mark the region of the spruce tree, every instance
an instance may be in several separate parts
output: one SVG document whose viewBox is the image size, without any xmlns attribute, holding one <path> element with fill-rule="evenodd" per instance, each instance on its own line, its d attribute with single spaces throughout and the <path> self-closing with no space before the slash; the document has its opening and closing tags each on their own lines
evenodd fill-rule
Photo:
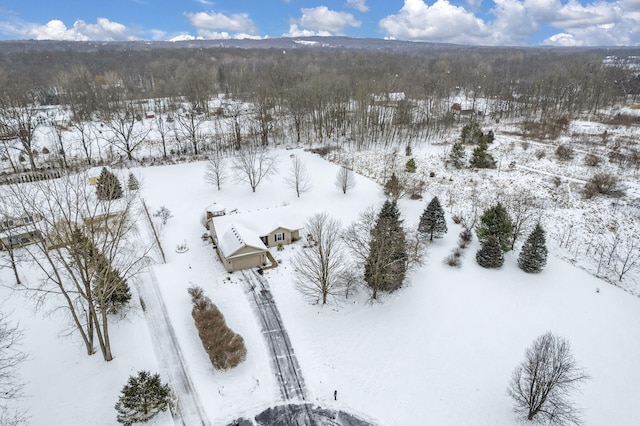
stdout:
<svg viewBox="0 0 640 426">
<path fill-rule="evenodd" d="M 518 258 L 518 266 L 524 271 L 530 273 L 537 273 L 542 271 L 546 264 L 547 254 L 545 232 L 541 226 L 538 223 L 523 245 L 522 249 Z"/>
<path fill-rule="evenodd" d="M 444 211 L 441 206 L 438 198 L 434 197 L 425 209 L 420 219 L 418 227 L 418 231 L 428 237 L 431 242 L 434 238 L 441 238 L 447 231 L 446 221 Z"/>
<path fill-rule="evenodd" d="M 137 179 L 133 174 L 134 173 L 130 173 L 128 177 L 128 181 L 127 185 L 129 190 L 134 191 L 139 189 L 139 183 Z"/>
<path fill-rule="evenodd" d="M 511 247 L 511 240 L 513 232 L 513 223 L 507 211 L 501 203 L 497 203 L 497 204 L 485 210 L 481 217 L 480 222 L 476 231 L 478 238 L 481 242 L 490 236 L 495 236 L 498 240 L 503 251 L 509 251 Z"/>
<path fill-rule="evenodd" d="M 476 260 L 479 265 L 485 268 L 498 268 L 502 266 L 504 262 L 504 256 L 498 240 L 495 236 L 490 236 L 481 243 L 481 247 L 476 254 Z"/>
<path fill-rule="evenodd" d="M 402 183 L 394 172 L 384 186 L 384 194 L 388 197 L 393 200 L 398 200 L 402 196 L 405 191 L 404 185 Z"/>
<path fill-rule="evenodd" d="M 480 126 L 478 122 L 474 122 L 465 125 L 462 129 L 461 134 L 461 142 L 464 144 L 478 144 L 483 138 L 484 140 L 484 135 Z"/>
<path fill-rule="evenodd" d="M 399 210 L 396 202 L 387 200 L 382 207 L 375 225 L 371 231 L 371 237 L 369 245 L 369 254 L 365 266 L 365 272 L 364 276 L 366 284 L 372 289 L 372 298 L 376 299 L 378 291 L 391 292 L 396 290 L 402 286 L 406 273 L 407 248 L 406 243 L 406 234 L 403 228 Z"/>
<path fill-rule="evenodd" d="M 128 304 L 132 296 L 127 282 L 122 278 L 117 270 L 113 269 L 110 262 L 99 250 L 93 242 L 79 229 L 76 228 L 72 232 L 68 248 L 73 261 L 82 267 L 86 277 L 90 281 L 91 287 L 92 297 L 97 308 L 111 314 L 115 314 Z"/>
<path fill-rule="evenodd" d="M 117 421 L 124 425 L 129 426 L 135 423 L 146 423 L 158 414 L 167 410 L 170 401 L 171 391 L 169 385 L 162 383 L 158 374 L 152 374 L 147 371 L 140 371 L 136 377 L 130 376 L 127 383 L 123 388 L 120 396 L 115 406 L 117 413 Z"/>
<path fill-rule="evenodd" d="M 408 173 L 415 173 L 417 169 L 416 163 L 414 158 L 410 158 L 407 162 L 405 166 L 405 171 Z"/>
<path fill-rule="evenodd" d="M 477 147 L 473 150 L 471 159 L 470 160 L 470 166 L 476 168 L 496 168 L 496 163 L 492 155 L 488 151 L 488 145 L 485 138 L 482 138 L 479 143 Z"/>
<path fill-rule="evenodd" d="M 460 142 L 456 142 L 452 147 L 451 151 L 449 155 L 449 159 L 451 163 L 456 169 L 460 169 L 464 167 L 466 156 L 464 145 Z"/>
<path fill-rule="evenodd" d="M 113 200 L 121 198 L 123 196 L 123 192 L 122 187 L 118 178 L 111 172 L 105 167 L 103 167 L 96 186 L 97 198 L 100 200 Z"/>
</svg>

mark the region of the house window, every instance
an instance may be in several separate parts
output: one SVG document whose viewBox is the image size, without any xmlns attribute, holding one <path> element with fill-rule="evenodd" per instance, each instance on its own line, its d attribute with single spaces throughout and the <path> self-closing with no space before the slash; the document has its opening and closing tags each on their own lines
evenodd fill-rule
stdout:
<svg viewBox="0 0 640 426">
<path fill-rule="evenodd" d="M 280 241 L 284 241 L 285 240 L 285 236 L 284 232 L 280 232 L 282 233 L 276 233 L 275 236 L 275 240 L 276 242 Z"/>
<path fill-rule="evenodd" d="M 33 220 L 31 216 L 27 216 L 23 218 L 23 222 L 26 224 L 31 223 Z"/>
</svg>

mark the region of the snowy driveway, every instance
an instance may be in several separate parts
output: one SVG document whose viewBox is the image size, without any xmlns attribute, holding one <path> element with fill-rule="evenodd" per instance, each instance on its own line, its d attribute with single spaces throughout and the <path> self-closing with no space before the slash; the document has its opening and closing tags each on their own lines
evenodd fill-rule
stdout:
<svg viewBox="0 0 640 426">
<path fill-rule="evenodd" d="M 243 272 L 243 280 L 247 288 L 248 295 L 260 324 L 262 333 L 268 346 L 271 357 L 271 363 L 279 383 L 281 395 L 284 401 L 298 400 L 303 401 L 307 399 L 306 390 L 300 367 L 292 347 L 287 333 L 283 325 L 281 317 L 268 286 L 266 279 L 253 271 Z"/>
<path fill-rule="evenodd" d="M 149 279 L 142 279 L 137 287 L 140 298 L 144 301 L 145 313 L 157 357 L 170 380 L 170 384 L 176 398 L 177 407 L 174 419 L 175 424 L 187 426 L 198 425 L 207 426 L 211 424 L 206 415 L 198 395 L 194 388 L 185 366 L 184 360 L 174 331 L 169 319 L 152 266 L 149 266 Z"/>
</svg>

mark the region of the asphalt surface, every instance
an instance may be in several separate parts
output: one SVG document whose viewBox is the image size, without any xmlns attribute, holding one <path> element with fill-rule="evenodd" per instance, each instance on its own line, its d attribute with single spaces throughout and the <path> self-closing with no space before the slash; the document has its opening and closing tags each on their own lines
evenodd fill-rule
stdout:
<svg viewBox="0 0 640 426">
<path fill-rule="evenodd" d="M 247 294 L 252 304 L 256 317 L 260 320 L 261 330 L 271 356 L 271 364 L 279 384 L 281 396 L 284 404 L 271 407 L 251 419 L 238 418 L 227 426 L 372 426 L 372 424 L 340 410 L 336 410 L 319 407 L 305 402 L 308 398 L 302 373 L 285 328 L 266 279 L 254 270 L 242 272 Z"/>
<path fill-rule="evenodd" d="M 340 410 L 335 410 L 314 406 L 311 404 L 289 404 L 269 408 L 256 416 L 252 419 L 240 418 L 235 420 L 226 426 L 333 426 L 373 426 L 372 424 Z"/>
<path fill-rule="evenodd" d="M 269 288 L 267 280 L 253 270 L 242 272 L 247 293 L 256 315 L 259 320 L 262 334 L 269 349 L 271 365 L 278 381 L 282 400 L 287 401 L 306 401 L 307 393 L 300 367 L 283 324 L 282 320 Z"/>
</svg>

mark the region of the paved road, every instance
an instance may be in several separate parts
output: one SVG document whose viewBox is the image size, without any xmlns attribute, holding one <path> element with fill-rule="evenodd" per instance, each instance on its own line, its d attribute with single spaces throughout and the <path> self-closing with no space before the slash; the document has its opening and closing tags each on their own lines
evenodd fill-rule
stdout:
<svg viewBox="0 0 640 426">
<path fill-rule="evenodd" d="M 373 426 L 373 424 L 343 411 L 328 409 L 314 406 L 310 404 L 289 404 L 270 408 L 257 415 L 254 419 L 239 418 L 226 426 L 289 426 L 293 425 L 310 426 Z"/>
<path fill-rule="evenodd" d="M 285 401 L 305 401 L 307 397 L 306 389 L 300 367 L 283 324 L 282 320 L 269 288 L 268 283 L 265 278 L 254 271 L 246 271 L 242 273 L 247 292 L 261 326 L 261 330 L 270 352 L 272 367 L 280 386 L 281 397 Z"/>
<path fill-rule="evenodd" d="M 206 415 L 198 395 L 194 388 L 185 366 L 183 356 L 167 313 L 166 308 L 153 271 L 153 267 L 149 265 L 149 279 L 142 279 L 137 287 L 140 297 L 144 301 L 145 313 L 157 358 L 162 365 L 164 372 L 169 375 L 169 383 L 176 397 L 177 408 L 172 413 L 174 417 L 174 424 L 182 426 L 207 426 L 211 425 Z"/>
</svg>

